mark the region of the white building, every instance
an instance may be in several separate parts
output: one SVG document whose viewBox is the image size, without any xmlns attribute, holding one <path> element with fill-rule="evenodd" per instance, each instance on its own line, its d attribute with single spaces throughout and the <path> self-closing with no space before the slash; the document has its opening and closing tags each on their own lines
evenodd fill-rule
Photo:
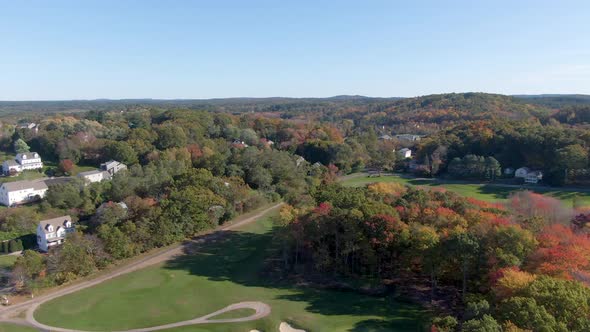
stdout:
<svg viewBox="0 0 590 332">
<path fill-rule="evenodd" d="M 389 135 L 385 134 L 383 135 L 382 135 L 378 138 L 381 140 L 391 140 L 394 138 Z"/>
<path fill-rule="evenodd" d="M 21 171 L 21 165 L 16 162 L 15 160 L 8 160 L 3 162 L 3 173 L 7 175 L 11 174 L 12 173 L 17 173 Z"/>
<path fill-rule="evenodd" d="M 5 182 L 0 187 L 0 204 L 7 206 L 11 206 L 34 201 L 43 198 L 48 189 L 47 184 L 42 180 L 36 180 L 32 181 L 24 180 L 25 181 Z"/>
<path fill-rule="evenodd" d="M 522 167 L 515 170 L 514 176 L 518 178 L 525 178 L 530 171 L 530 169 L 526 167 Z"/>
<path fill-rule="evenodd" d="M 36 123 L 32 123 L 33 122 L 29 123 L 23 123 L 18 125 L 18 128 L 23 129 L 34 129 L 38 128 L 38 125 Z"/>
<path fill-rule="evenodd" d="M 70 215 L 58 217 L 46 220 L 40 221 L 37 228 L 37 243 L 40 250 L 47 252 L 49 248 L 63 243 L 67 234 L 74 231 L 74 227 Z"/>
<path fill-rule="evenodd" d="M 403 148 L 398 151 L 398 153 L 401 157 L 405 159 L 407 158 L 411 158 L 412 154 L 412 153 L 411 149 L 407 148 Z"/>
<path fill-rule="evenodd" d="M 108 171 L 104 170 L 91 170 L 93 171 L 80 172 L 77 176 L 82 179 L 87 183 L 101 182 L 102 181 L 111 179 L 111 175 Z"/>
<path fill-rule="evenodd" d="M 15 160 L 8 160 L 3 163 L 3 170 L 4 174 L 10 174 L 11 169 L 13 171 L 20 172 L 26 170 L 30 170 L 39 169 L 43 167 L 43 163 L 39 154 L 35 152 L 28 152 L 26 153 L 21 153 L 17 154 Z"/>
<path fill-rule="evenodd" d="M 543 173 L 540 171 L 532 171 L 527 174 L 524 179 L 525 183 L 529 183 L 534 184 L 538 183 L 543 177 Z"/>
<path fill-rule="evenodd" d="M 35 152 L 28 152 L 24 153 L 21 153 L 17 154 L 15 159 L 17 163 L 21 164 L 21 170 L 27 170 L 38 169 L 43 167 L 43 164 L 41 158 L 39 154 Z"/>
<path fill-rule="evenodd" d="M 400 134 L 395 136 L 398 140 L 402 140 L 414 142 L 415 141 L 419 141 L 421 140 L 421 136 L 420 135 L 408 134 Z"/>
<path fill-rule="evenodd" d="M 100 165 L 100 169 L 104 171 L 107 171 L 111 176 L 122 170 L 128 169 L 126 165 L 119 162 L 118 161 L 110 160 L 110 161 L 103 163 Z"/>
</svg>

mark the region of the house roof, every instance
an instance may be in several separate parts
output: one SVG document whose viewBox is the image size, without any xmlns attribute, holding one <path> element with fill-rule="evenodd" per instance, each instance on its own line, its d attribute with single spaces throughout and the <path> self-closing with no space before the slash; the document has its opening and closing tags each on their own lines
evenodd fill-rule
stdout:
<svg viewBox="0 0 590 332">
<path fill-rule="evenodd" d="M 522 168 L 518 168 L 517 171 L 519 170 L 523 170 L 527 172 L 528 172 L 531 170 L 527 167 L 520 167 Z"/>
<path fill-rule="evenodd" d="M 412 150 L 408 148 L 404 148 L 399 150 L 401 152 L 405 152 L 410 151 Z"/>
<path fill-rule="evenodd" d="M 65 223 L 68 222 L 72 222 L 72 218 L 68 215 L 64 215 L 66 216 L 62 216 L 50 219 L 40 221 L 39 224 L 45 233 L 49 233 L 48 229 L 48 225 L 52 225 L 55 228 L 59 227 L 57 226 L 65 227 Z"/>
<path fill-rule="evenodd" d="M 113 168 L 120 165 L 127 166 L 119 162 L 114 160 L 110 160 L 108 161 L 100 164 L 100 168 L 106 170 Z"/>
<path fill-rule="evenodd" d="M 16 155 L 16 159 L 31 159 L 40 158 L 39 154 L 35 152 L 28 152 L 24 153 L 19 153 Z M 26 158 L 21 158 L 24 156 Z"/>
<path fill-rule="evenodd" d="M 14 160 L 7 160 L 3 162 L 5 163 L 5 164 L 9 166 L 19 166 L 19 164 Z"/>
<path fill-rule="evenodd" d="M 96 170 L 86 171 L 78 173 L 79 178 L 80 177 L 84 177 L 87 176 L 101 173 L 106 171 L 98 170 L 98 169 Z"/>
<path fill-rule="evenodd" d="M 47 184 L 42 180 L 38 180 L 32 181 L 24 180 L 22 181 L 6 182 L 1 185 L 9 192 L 28 189 L 39 190 L 48 189 Z"/>
</svg>

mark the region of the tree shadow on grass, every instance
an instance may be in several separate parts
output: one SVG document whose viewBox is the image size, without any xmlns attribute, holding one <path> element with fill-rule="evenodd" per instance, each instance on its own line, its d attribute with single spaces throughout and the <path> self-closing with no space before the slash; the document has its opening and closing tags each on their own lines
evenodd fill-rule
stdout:
<svg viewBox="0 0 590 332">
<path fill-rule="evenodd" d="M 261 276 L 261 272 L 264 268 L 266 259 L 274 257 L 278 246 L 273 240 L 273 231 L 261 234 L 235 231 L 220 231 L 208 235 L 202 236 L 186 243 L 184 248 L 185 254 L 167 262 L 165 268 L 173 270 L 183 270 L 197 276 L 205 277 L 212 281 L 230 281 L 244 286 L 269 288 L 286 290 L 284 294 L 278 295 L 273 299 L 307 303 L 306 310 L 312 313 L 328 315 L 371 316 L 376 318 L 360 321 L 351 331 L 424 331 L 424 325 L 422 321 L 425 316 L 425 311 L 413 304 L 400 301 L 391 296 L 380 297 L 363 295 L 352 291 L 341 291 L 317 289 L 308 287 L 296 287 L 286 281 L 276 281 Z"/>
</svg>

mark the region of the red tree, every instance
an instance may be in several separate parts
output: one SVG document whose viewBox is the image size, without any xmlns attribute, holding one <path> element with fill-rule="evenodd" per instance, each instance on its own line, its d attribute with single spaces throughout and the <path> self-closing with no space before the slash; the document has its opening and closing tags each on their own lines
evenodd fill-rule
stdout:
<svg viewBox="0 0 590 332">
<path fill-rule="evenodd" d="M 70 174 L 72 171 L 75 165 L 74 164 L 71 160 L 67 159 L 63 159 L 65 160 L 60 161 L 59 165 L 59 169 L 61 172 Z"/>
</svg>

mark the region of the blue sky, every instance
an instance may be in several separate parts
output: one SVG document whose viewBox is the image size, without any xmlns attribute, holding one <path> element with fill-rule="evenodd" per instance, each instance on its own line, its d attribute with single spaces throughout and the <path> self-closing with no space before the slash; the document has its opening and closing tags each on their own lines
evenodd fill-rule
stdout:
<svg viewBox="0 0 590 332">
<path fill-rule="evenodd" d="M 59 1 L 0 0 L 0 100 L 33 100 L 115 98 L 191 98 L 283 96 L 302 97 L 321 97 L 345 94 L 357 94 L 371 96 L 413 96 L 433 93 L 475 91 L 511 94 L 532 93 L 590 93 L 590 0 L 530 1 L 526 0 L 510 1 L 303 1 L 223 1 L 133 1 L 129 0 Z"/>
</svg>

